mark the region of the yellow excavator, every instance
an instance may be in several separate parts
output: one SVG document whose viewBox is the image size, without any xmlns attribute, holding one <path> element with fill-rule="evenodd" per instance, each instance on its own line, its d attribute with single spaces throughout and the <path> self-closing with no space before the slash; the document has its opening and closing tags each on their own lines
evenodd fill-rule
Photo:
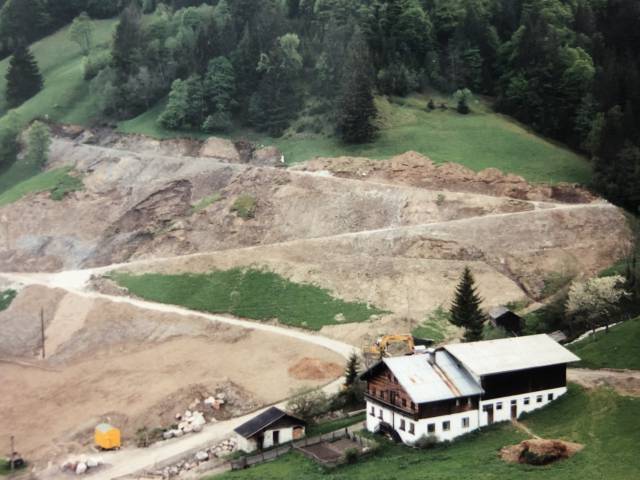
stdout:
<svg viewBox="0 0 640 480">
<path fill-rule="evenodd" d="M 409 334 L 394 334 L 392 335 L 384 335 L 379 337 L 374 344 L 365 346 L 363 349 L 366 363 L 369 364 L 377 361 L 384 357 L 388 357 L 406 355 L 410 355 L 414 353 L 415 345 L 413 336 Z"/>
<path fill-rule="evenodd" d="M 432 339 L 426 339 L 416 338 L 409 334 L 391 334 L 379 336 L 373 345 L 365 345 L 363 350 L 365 361 L 367 367 L 385 357 L 390 357 L 406 355 L 413 355 L 416 351 L 416 344 L 420 348 L 424 348 L 430 346 L 434 343 Z"/>
</svg>

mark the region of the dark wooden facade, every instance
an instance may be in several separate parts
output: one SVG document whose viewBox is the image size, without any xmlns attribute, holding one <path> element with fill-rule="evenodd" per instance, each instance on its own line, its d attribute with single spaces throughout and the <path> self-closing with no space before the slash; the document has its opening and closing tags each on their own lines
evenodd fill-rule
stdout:
<svg viewBox="0 0 640 480">
<path fill-rule="evenodd" d="M 397 412 L 415 420 L 434 417 L 473 410 L 478 408 L 479 402 L 479 397 L 465 397 L 447 400 L 417 404 L 414 403 L 386 365 L 380 364 L 362 378 L 368 382 L 365 397 L 375 402 L 383 405 Z"/>
<path fill-rule="evenodd" d="M 485 400 L 534 392 L 542 390 L 564 387 L 566 386 L 566 364 L 536 368 L 511 372 L 495 374 L 482 377 L 482 388 L 486 391 L 482 398 Z"/>
</svg>

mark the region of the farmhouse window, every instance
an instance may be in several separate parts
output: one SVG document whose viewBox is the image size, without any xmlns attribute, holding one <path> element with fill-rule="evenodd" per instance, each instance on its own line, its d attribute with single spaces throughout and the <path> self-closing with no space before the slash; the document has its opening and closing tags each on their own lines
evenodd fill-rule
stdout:
<svg viewBox="0 0 640 480">
<path fill-rule="evenodd" d="M 537 404 L 538 403 L 542 403 L 543 399 L 543 396 L 542 395 L 538 395 L 536 399 Z"/>
<path fill-rule="evenodd" d="M 373 405 L 371 408 L 370 415 L 375 417 L 375 408 Z"/>
<path fill-rule="evenodd" d="M 381 409 L 379 409 L 379 419 L 383 420 L 381 419 L 383 419 L 383 410 Z"/>
<path fill-rule="evenodd" d="M 415 434 L 415 427 L 414 423 L 409 423 L 409 433 L 411 434 Z"/>
<path fill-rule="evenodd" d="M 450 421 L 445 421 L 442 423 L 443 431 L 449 431 L 450 429 Z"/>
<path fill-rule="evenodd" d="M 427 425 L 427 432 L 430 433 L 435 433 L 435 423 L 431 423 Z"/>
<path fill-rule="evenodd" d="M 502 402 L 497 402 L 496 405 L 496 410 L 502 410 Z"/>
<path fill-rule="evenodd" d="M 549 393 L 548 396 L 548 401 L 552 401 L 554 399 L 554 395 L 553 393 Z"/>
<path fill-rule="evenodd" d="M 405 398 L 402 398 L 402 407 L 405 407 L 406 409 L 407 403 Z"/>
<path fill-rule="evenodd" d="M 513 406 L 517 405 L 517 400 L 511 400 L 511 406 Z"/>
<path fill-rule="evenodd" d="M 400 430 L 404 431 L 405 429 L 405 420 L 403 419 L 401 419 L 400 424 Z"/>
<path fill-rule="evenodd" d="M 463 419 L 462 417 L 462 427 L 465 428 L 469 428 L 469 419 L 468 417 L 464 417 Z"/>
<path fill-rule="evenodd" d="M 375 387 L 371 387 L 371 392 L 372 396 L 375 396 L 376 394 L 376 389 Z"/>
<path fill-rule="evenodd" d="M 524 405 L 529 405 L 530 403 L 530 399 L 531 398 L 527 397 L 525 398 L 524 399 Z"/>
<path fill-rule="evenodd" d="M 410 407 L 411 405 L 411 410 L 415 410 L 415 406 L 414 402 L 411 402 Z"/>
</svg>

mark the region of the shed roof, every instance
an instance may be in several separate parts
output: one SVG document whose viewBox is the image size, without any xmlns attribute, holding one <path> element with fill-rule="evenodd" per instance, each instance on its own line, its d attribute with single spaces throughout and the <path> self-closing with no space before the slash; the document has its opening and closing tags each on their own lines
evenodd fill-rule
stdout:
<svg viewBox="0 0 640 480">
<path fill-rule="evenodd" d="M 499 306 L 489 310 L 489 316 L 493 319 L 495 319 L 500 317 L 506 313 L 510 312 L 510 310 L 503 306 Z"/>
<path fill-rule="evenodd" d="M 463 364 L 471 372 L 480 376 L 574 362 L 580 360 L 577 356 L 559 344 L 546 334 L 535 335 L 467 343 L 451 344 L 443 347 Z"/>
<path fill-rule="evenodd" d="M 435 367 L 428 362 L 429 356 L 424 354 L 384 358 L 383 361 L 388 367 L 414 403 L 420 403 L 431 402 L 481 394 L 483 391 L 473 378 L 450 354 L 443 350 L 436 350 L 435 355 Z"/>
<path fill-rule="evenodd" d="M 234 431 L 245 438 L 249 438 L 268 427 L 282 418 L 287 417 L 298 422 L 302 425 L 306 425 L 306 422 L 275 407 L 271 407 L 248 421 L 237 427 Z"/>
</svg>

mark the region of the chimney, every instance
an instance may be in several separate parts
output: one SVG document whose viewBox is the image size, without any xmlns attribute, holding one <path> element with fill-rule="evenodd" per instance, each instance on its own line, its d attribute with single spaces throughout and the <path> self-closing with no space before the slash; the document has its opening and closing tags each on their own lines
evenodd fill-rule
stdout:
<svg viewBox="0 0 640 480">
<path fill-rule="evenodd" d="M 436 350 L 433 348 L 428 348 L 426 351 L 427 359 L 428 363 L 432 366 L 436 364 Z"/>
</svg>

